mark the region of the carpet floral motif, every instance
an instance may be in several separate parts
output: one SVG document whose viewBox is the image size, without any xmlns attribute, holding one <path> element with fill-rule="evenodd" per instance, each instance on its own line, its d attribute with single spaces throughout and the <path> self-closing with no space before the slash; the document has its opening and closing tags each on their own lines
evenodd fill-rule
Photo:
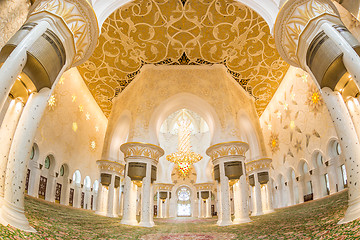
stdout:
<svg viewBox="0 0 360 240">
<path fill-rule="evenodd" d="M 251 223 L 220 227 L 216 225 L 217 218 L 205 219 L 198 219 L 194 222 L 184 219 L 154 219 L 156 225 L 152 228 L 134 226 L 120 225 L 120 218 L 110 218 L 97 215 L 90 211 L 67 207 L 37 199 L 26 197 L 25 202 L 26 215 L 30 223 L 37 231 L 36 233 L 27 233 L 9 226 L 5 227 L 0 224 L 0 239 L 50 239 L 66 240 L 81 239 L 122 239 L 126 240 L 137 239 L 194 239 L 198 240 L 213 239 L 326 239 L 360 239 L 360 219 L 349 223 L 341 225 L 336 224 L 344 215 L 347 208 L 348 192 L 344 191 L 331 196 L 291 207 L 277 209 L 274 213 L 255 217 L 251 217 Z"/>
<path fill-rule="evenodd" d="M 149 234 L 142 237 L 141 240 L 226 240 L 235 239 L 236 235 L 235 234 L 227 233 L 171 233 L 169 234 Z"/>
</svg>

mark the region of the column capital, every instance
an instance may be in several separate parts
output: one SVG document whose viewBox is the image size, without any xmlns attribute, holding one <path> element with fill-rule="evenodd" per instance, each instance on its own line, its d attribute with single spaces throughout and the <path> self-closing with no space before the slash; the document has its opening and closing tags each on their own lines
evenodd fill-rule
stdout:
<svg viewBox="0 0 360 240">
<path fill-rule="evenodd" d="M 85 62 L 92 54 L 96 47 L 97 41 L 99 34 L 99 28 L 95 12 L 89 2 L 85 0 L 37 0 L 31 8 L 29 13 L 28 20 L 33 17 L 45 13 L 61 19 L 66 25 L 73 35 L 73 39 L 75 48 L 75 53 L 72 62 L 71 67 L 77 66 Z"/>
<path fill-rule="evenodd" d="M 279 13 L 275 25 L 275 41 L 277 49 L 282 58 L 293 66 L 300 67 L 302 61 L 298 57 L 297 53 L 301 35 L 309 25 L 308 23 L 321 17 L 326 15 L 335 17 L 341 22 L 338 11 L 333 3 L 329 0 L 294 0 L 292 1 L 288 1 L 284 4 Z"/>
<path fill-rule="evenodd" d="M 157 164 L 160 157 L 164 155 L 164 151 L 161 147 L 151 144 L 147 143 L 135 142 L 129 142 L 120 146 L 120 150 L 124 153 L 124 157 L 127 161 L 127 159 L 139 157 L 144 158 L 148 158 L 152 160 Z"/>
<path fill-rule="evenodd" d="M 96 162 L 98 165 L 101 173 L 102 172 L 112 172 L 121 175 L 123 175 L 124 168 L 124 164 L 123 164 L 116 162 L 108 160 L 97 160 Z"/>
<path fill-rule="evenodd" d="M 245 163 L 246 167 L 246 170 L 247 174 L 251 174 L 255 172 L 265 171 L 269 171 L 271 163 L 272 163 L 272 159 L 270 158 L 263 158 L 255 160 Z"/>
<path fill-rule="evenodd" d="M 206 150 L 206 154 L 211 157 L 211 158 L 213 162 L 222 157 L 235 156 L 240 156 L 244 158 L 245 156 L 246 151 L 249 149 L 249 145 L 247 143 L 239 141 L 230 141 L 232 142 L 227 142 L 216 144 L 210 147 Z"/>
<path fill-rule="evenodd" d="M 175 184 L 167 183 L 156 183 L 155 185 L 155 189 L 158 191 L 171 191 L 174 185 Z"/>
<path fill-rule="evenodd" d="M 196 187 L 197 191 L 212 191 L 212 190 L 214 186 L 214 182 L 209 182 L 207 183 L 195 183 L 194 186 Z"/>
</svg>

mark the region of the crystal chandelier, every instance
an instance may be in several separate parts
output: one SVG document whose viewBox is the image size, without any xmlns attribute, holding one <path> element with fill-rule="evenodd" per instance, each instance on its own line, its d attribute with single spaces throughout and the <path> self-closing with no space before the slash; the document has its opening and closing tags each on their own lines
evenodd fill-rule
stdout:
<svg viewBox="0 0 360 240">
<path fill-rule="evenodd" d="M 178 147 L 178 151 L 166 156 L 167 160 L 176 164 L 177 164 L 180 175 L 185 177 L 189 174 L 191 165 L 201 160 L 202 156 L 198 154 L 191 151 L 190 138 L 190 126 L 191 122 L 189 118 L 185 117 L 185 110 L 182 110 L 182 115 L 179 119 L 177 123 L 179 127 L 178 134 L 178 140 L 179 138 Z"/>
</svg>

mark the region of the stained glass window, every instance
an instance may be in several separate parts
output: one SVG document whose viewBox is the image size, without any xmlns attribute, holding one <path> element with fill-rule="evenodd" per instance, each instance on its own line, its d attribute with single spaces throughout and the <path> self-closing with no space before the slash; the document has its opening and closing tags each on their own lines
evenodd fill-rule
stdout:
<svg viewBox="0 0 360 240">
<path fill-rule="evenodd" d="M 64 165 L 62 165 L 60 169 L 60 176 L 63 176 L 64 174 Z"/>
<path fill-rule="evenodd" d="M 50 156 L 47 156 L 45 160 L 45 168 L 48 169 L 50 168 Z"/>
</svg>

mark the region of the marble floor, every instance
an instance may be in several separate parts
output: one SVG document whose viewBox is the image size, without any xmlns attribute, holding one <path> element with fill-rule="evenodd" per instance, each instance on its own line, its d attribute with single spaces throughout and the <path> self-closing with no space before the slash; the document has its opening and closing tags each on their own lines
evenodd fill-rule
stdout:
<svg viewBox="0 0 360 240">
<path fill-rule="evenodd" d="M 223 227 L 216 226 L 216 218 L 201 220 L 194 218 L 155 219 L 156 226 L 152 228 L 135 227 L 120 225 L 120 218 L 110 218 L 99 216 L 88 210 L 81 210 L 50 203 L 37 199 L 26 197 L 26 214 L 32 226 L 36 229 L 37 233 L 26 233 L 10 227 L 0 226 L 0 239 L 128 239 L 161 240 L 180 239 L 184 240 L 191 239 L 199 240 L 214 239 L 218 240 L 233 239 L 360 239 L 360 220 L 342 225 L 336 225 L 342 217 L 346 209 L 347 197 L 347 192 L 345 191 L 323 199 L 306 203 L 296 206 L 276 210 L 274 213 L 250 218 L 254 221 L 246 224 Z"/>
</svg>

